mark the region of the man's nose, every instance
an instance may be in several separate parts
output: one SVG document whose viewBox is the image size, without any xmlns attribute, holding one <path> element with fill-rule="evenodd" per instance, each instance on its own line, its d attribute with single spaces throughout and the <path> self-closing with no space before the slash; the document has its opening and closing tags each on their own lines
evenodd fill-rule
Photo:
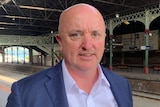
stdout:
<svg viewBox="0 0 160 107">
<path fill-rule="evenodd" d="M 93 38 L 92 39 L 91 35 L 87 34 L 88 35 L 84 35 L 82 42 L 82 47 L 84 50 L 88 50 L 88 49 L 92 48 Z"/>
</svg>

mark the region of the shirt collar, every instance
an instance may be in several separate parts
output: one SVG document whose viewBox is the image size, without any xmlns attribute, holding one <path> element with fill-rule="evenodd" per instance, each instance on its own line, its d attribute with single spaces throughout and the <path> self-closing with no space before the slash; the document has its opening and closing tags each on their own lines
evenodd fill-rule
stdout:
<svg viewBox="0 0 160 107">
<path fill-rule="evenodd" d="M 62 69 L 64 80 L 65 87 L 67 92 L 71 91 L 70 90 L 76 83 L 73 79 L 69 73 L 65 64 L 64 59 L 62 61 Z"/>
<path fill-rule="evenodd" d="M 107 85 L 109 88 L 110 86 L 110 84 L 107 78 L 104 74 L 100 65 L 99 63 L 98 67 L 99 71 L 99 80 L 103 83 Z"/>
<path fill-rule="evenodd" d="M 65 64 L 64 59 L 62 61 L 62 69 L 64 80 L 65 88 L 68 93 L 74 86 L 77 86 L 78 87 L 76 83 L 69 73 Z M 98 80 L 97 81 L 102 83 L 103 85 L 103 83 L 109 87 L 110 87 L 110 84 L 106 77 L 104 75 L 100 65 L 98 65 L 99 75 L 100 73 Z"/>
</svg>

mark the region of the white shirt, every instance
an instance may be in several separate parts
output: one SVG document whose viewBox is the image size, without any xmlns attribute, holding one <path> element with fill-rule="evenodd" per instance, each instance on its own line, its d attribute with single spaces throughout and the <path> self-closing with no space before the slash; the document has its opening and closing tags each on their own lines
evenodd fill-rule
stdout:
<svg viewBox="0 0 160 107">
<path fill-rule="evenodd" d="M 117 103 L 114 97 L 110 88 L 110 85 L 107 79 L 104 75 L 100 66 L 99 64 L 99 74 L 100 74 L 98 79 L 92 88 L 90 94 L 88 94 L 84 91 L 78 87 L 78 86 L 69 73 L 63 59 L 62 64 L 62 68 L 64 79 L 64 81 L 66 92 L 67 97 L 68 101 L 69 107 L 118 107 Z"/>
</svg>

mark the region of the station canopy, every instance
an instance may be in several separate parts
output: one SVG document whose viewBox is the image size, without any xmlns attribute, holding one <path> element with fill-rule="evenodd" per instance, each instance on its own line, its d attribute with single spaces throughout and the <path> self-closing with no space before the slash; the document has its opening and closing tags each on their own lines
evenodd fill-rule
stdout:
<svg viewBox="0 0 160 107">
<path fill-rule="evenodd" d="M 0 34 L 3 35 L 22 35 L 35 36 L 42 35 L 55 32 L 57 31 L 58 21 L 60 15 L 63 10 L 72 5 L 79 3 L 87 3 L 92 5 L 96 7 L 102 13 L 105 20 L 115 17 L 115 15 L 128 14 L 126 13 L 138 10 L 143 10 L 148 7 L 155 5 L 159 5 L 160 7 L 160 0 L 0 0 Z"/>
</svg>

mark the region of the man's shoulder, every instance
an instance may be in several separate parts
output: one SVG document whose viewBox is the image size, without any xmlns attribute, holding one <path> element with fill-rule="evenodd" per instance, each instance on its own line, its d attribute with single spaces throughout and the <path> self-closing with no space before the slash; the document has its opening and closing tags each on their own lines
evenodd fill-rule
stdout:
<svg viewBox="0 0 160 107">
<path fill-rule="evenodd" d="M 102 68 L 104 73 L 104 74 L 108 80 L 112 88 L 122 90 L 120 91 L 125 93 L 124 90 L 126 91 L 127 90 L 131 90 L 127 87 L 130 87 L 130 84 L 128 79 L 116 73 L 115 72 L 105 68 Z"/>
<path fill-rule="evenodd" d="M 103 72 L 104 74 L 107 78 L 108 79 L 109 78 L 114 79 L 118 81 L 118 80 L 122 81 L 126 81 L 127 79 L 113 71 L 108 69 L 109 68 L 102 67 Z"/>
<path fill-rule="evenodd" d="M 61 72 L 61 68 L 59 63 L 58 65 L 56 65 L 52 67 L 47 68 L 47 69 L 42 70 L 36 73 L 26 77 L 17 81 L 17 82 L 19 85 L 28 84 L 39 84 L 46 81 L 55 76 L 59 73 Z"/>
</svg>

